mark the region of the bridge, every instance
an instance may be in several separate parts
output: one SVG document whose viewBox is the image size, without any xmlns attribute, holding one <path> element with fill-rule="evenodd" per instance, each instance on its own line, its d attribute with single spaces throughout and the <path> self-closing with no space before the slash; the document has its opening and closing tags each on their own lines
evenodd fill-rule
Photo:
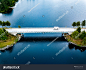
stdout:
<svg viewBox="0 0 86 70">
<path fill-rule="evenodd" d="M 5 30 L 14 35 L 16 35 L 18 33 L 69 33 L 70 34 L 76 30 L 76 28 L 65 28 L 67 27 L 63 28 L 60 28 L 56 30 L 52 27 L 52 28 L 47 27 L 45 28 L 10 28 Z M 81 29 L 81 31 L 85 31 L 84 30 L 86 31 L 86 29 Z"/>
</svg>

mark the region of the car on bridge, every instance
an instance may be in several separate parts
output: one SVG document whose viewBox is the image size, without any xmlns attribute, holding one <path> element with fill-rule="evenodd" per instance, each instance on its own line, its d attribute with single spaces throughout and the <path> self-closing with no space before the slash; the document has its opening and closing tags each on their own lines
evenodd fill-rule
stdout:
<svg viewBox="0 0 86 70">
<path fill-rule="evenodd" d="M 55 26 L 54 29 L 54 30 L 58 30 L 60 28 Z"/>
</svg>

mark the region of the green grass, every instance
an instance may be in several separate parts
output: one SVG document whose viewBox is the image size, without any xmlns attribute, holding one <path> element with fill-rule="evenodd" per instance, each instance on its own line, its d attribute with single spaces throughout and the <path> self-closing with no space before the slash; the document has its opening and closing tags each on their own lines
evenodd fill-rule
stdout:
<svg viewBox="0 0 86 70">
<path fill-rule="evenodd" d="M 10 34 L 7 40 L 0 40 L 0 48 L 7 47 L 5 46 L 10 45 L 15 44 L 13 43 L 19 41 L 15 39 L 17 38 L 16 37 L 11 35 Z"/>
<path fill-rule="evenodd" d="M 70 42 L 72 42 L 78 46 L 81 47 L 82 46 L 86 46 L 86 44 L 83 44 L 83 43 L 82 39 L 75 39 L 70 36 L 71 35 L 66 35 L 66 39 Z"/>
<path fill-rule="evenodd" d="M 14 44 L 15 41 L 15 44 L 18 40 L 17 37 L 12 35 L 7 32 L 6 31 L 4 35 L 0 37 L 0 48 L 7 47 L 5 46 L 10 45 Z M 0 30 L 1 31 L 0 34 L 4 33 L 4 31 L 1 27 Z"/>
<path fill-rule="evenodd" d="M 80 47 L 82 46 L 80 45 L 76 45 Z"/>
</svg>

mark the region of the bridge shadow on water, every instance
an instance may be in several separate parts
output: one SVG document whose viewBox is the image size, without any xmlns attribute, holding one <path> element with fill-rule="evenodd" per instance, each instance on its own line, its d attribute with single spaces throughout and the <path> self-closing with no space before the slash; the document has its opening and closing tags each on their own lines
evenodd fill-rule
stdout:
<svg viewBox="0 0 86 70">
<path fill-rule="evenodd" d="M 67 41 L 64 39 L 64 37 L 25 37 L 21 39 L 19 42 L 27 41 L 27 42 L 29 41 L 29 42 L 33 42 L 33 41 L 41 41 L 41 42 L 50 41 L 50 42 L 54 40 L 56 41 Z M 57 38 L 57 39 L 56 38 Z M 56 39 L 56 40 L 55 39 Z"/>
<path fill-rule="evenodd" d="M 40 42 L 46 42 L 47 41 L 51 42 L 52 41 L 55 40 L 55 42 L 62 41 L 63 42 L 64 41 L 64 42 L 68 42 L 64 39 L 64 37 L 62 36 L 61 37 L 58 37 L 58 38 L 57 37 L 25 37 L 21 39 L 19 42 L 33 42 L 36 41 L 36 42 L 39 42 L 40 41 Z M 81 52 L 84 52 L 86 50 L 86 47 L 78 47 L 78 46 L 76 46 L 70 43 L 68 44 L 68 47 L 70 50 L 75 49 L 75 50 L 80 50 Z M 9 49 L 6 49 L 7 50 L 1 51 L 3 54 L 5 51 L 7 51 L 10 53 L 13 51 L 14 46 L 13 47 L 11 47 Z M 56 38 L 57 38 L 57 39 Z M 56 40 L 55 39 L 56 39 Z"/>
<path fill-rule="evenodd" d="M 26 41 L 26 42 L 33 42 L 36 41 L 37 42 L 41 41 L 41 42 L 46 42 L 47 41 L 47 42 L 49 41 L 50 42 L 54 40 L 55 40 L 54 42 L 62 41 L 62 42 L 64 41 L 64 42 L 67 42 L 63 36 L 60 37 L 58 36 L 58 38 L 57 37 L 25 37 L 20 40 L 19 42 L 23 42 Z M 84 52 L 86 50 L 86 47 L 80 47 L 72 44 L 70 43 L 68 44 L 69 49 L 71 50 L 71 49 L 80 50 L 81 52 Z M 56 38 L 57 38 L 57 39 Z M 56 40 L 55 39 L 56 39 Z"/>
<path fill-rule="evenodd" d="M 35 41 L 35 42 L 39 42 L 40 41 L 41 42 L 49 41 L 50 42 L 54 40 L 56 41 L 67 41 L 64 39 L 64 37 L 58 37 L 58 38 L 57 37 L 23 37 L 20 41 L 18 41 L 18 44 L 19 42 L 34 42 Z M 14 46 L 11 47 L 5 50 L 3 50 L 1 51 L 3 54 L 5 51 L 8 51 L 10 53 L 13 51 Z M 57 39 L 56 38 L 57 38 Z M 55 39 L 56 39 L 56 40 Z"/>
</svg>

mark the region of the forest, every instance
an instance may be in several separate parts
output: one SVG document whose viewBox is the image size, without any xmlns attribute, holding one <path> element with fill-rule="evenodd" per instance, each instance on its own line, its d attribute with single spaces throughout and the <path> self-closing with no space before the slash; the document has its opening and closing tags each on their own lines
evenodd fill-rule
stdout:
<svg viewBox="0 0 86 70">
<path fill-rule="evenodd" d="M 12 11 L 12 8 L 9 8 L 15 6 L 15 2 L 19 1 L 17 0 L 0 0 L 0 13 L 8 13 Z"/>
</svg>

